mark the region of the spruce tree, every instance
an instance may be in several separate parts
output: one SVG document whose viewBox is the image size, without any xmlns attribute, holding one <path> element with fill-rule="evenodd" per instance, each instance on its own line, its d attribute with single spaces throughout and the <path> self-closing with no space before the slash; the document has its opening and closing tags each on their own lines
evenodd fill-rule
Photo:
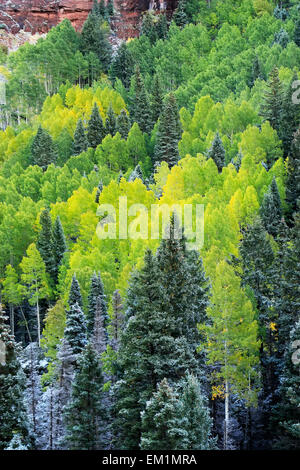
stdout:
<svg viewBox="0 0 300 470">
<path fill-rule="evenodd" d="M 53 253 L 55 265 L 55 279 L 57 282 L 58 276 L 59 268 L 62 262 L 64 255 L 67 250 L 67 247 L 64 233 L 62 225 L 59 216 L 57 216 L 53 227 L 52 237 L 53 249 Z"/>
<path fill-rule="evenodd" d="M 103 20 L 98 16 L 91 12 L 84 24 L 80 37 L 80 50 L 84 56 L 90 53 L 94 53 L 96 55 L 100 62 L 103 72 L 107 72 L 111 61 L 112 49 L 107 37 L 107 33 L 101 24 Z M 98 5 L 100 17 L 102 15 L 101 11 L 101 4 Z"/>
<path fill-rule="evenodd" d="M 258 56 L 256 55 L 254 59 L 253 65 L 252 67 L 251 76 L 250 80 L 249 85 L 251 88 L 254 86 L 256 80 L 259 79 L 263 79 L 263 74 L 261 70 L 261 65 Z"/>
<path fill-rule="evenodd" d="M 283 109 L 283 94 L 282 85 L 279 76 L 279 72 L 276 66 L 271 72 L 269 76 L 269 80 L 267 90 L 266 90 L 263 103 L 261 107 L 261 114 L 264 119 L 269 121 L 271 125 L 277 132 L 280 138 L 281 136 L 282 117 Z"/>
<path fill-rule="evenodd" d="M 81 119 L 79 119 L 77 123 L 76 129 L 74 134 L 73 151 L 73 155 L 78 155 L 87 150 L 88 146 L 88 143 L 83 124 Z"/>
<path fill-rule="evenodd" d="M 122 298 L 118 289 L 113 293 L 112 300 L 112 314 L 109 326 L 110 339 L 110 343 L 112 347 L 115 351 L 118 351 L 120 342 L 120 338 L 124 325 L 124 320 L 123 307 Z"/>
<path fill-rule="evenodd" d="M 154 44 L 157 39 L 157 34 L 154 14 L 150 11 L 146 11 L 143 15 L 142 23 L 141 28 L 140 34 L 145 36 L 148 37 L 151 44 Z"/>
<path fill-rule="evenodd" d="M 114 136 L 116 132 L 116 115 L 112 107 L 112 105 L 110 102 L 107 112 L 105 124 L 105 128 L 106 134 L 111 134 L 109 135 Z"/>
<path fill-rule="evenodd" d="M 82 302 L 82 298 L 79 284 L 75 274 L 74 274 L 72 278 L 70 290 L 68 299 L 68 303 L 69 307 L 70 307 L 76 303 L 82 308 L 83 304 Z"/>
<path fill-rule="evenodd" d="M 181 137 L 181 129 L 178 110 L 175 97 L 173 93 L 170 93 L 165 100 L 163 106 L 159 121 L 154 156 L 154 161 L 159 162 L 166 161 L 171 168 L 173 166 L 178 163 L 179 157 L 178 143 Z"/>
<path fill-rule="evenodd" d="M 103 184 L 101 180 L 98 185 L 96 194 L 95 201 L 98 205 L 99 203 L 100 195 L 101 195 L 103 188 Z"/>
<path fill-rule="evenodd" d="M 281 138 L 283 143 L 284 155 L 288 155 L 290 153 L 292 141 L 293 141 L 294 135 L 297 130 L 299 126 L 300 120 L 300 105 L 293 102 L 293 95 L 295 92 L 293 85 L 298 79 L 298 74 L 295 72 L 291 81 L 283 97 L 282 120 Z"/>
<path fill-rule="evenodd" d="M 153 87 L 151 97 L 151 105 L 152 123 L 156 123 L 161 113 L 163 105 L 163 95 L 162 91 L 161 82 L 158 74 L 156 74 L 154 78 L 153 85 Z"/>
<path fill-rule="evenodd" d="M 287 172 L 286 191 L 286 201 L 288 205 L 288 216 L 291 223 L 293 214 L 297 209 L 297 202 L 300 198 L 300 127 L 295 134 L 292 143 L 291 147 L 291 151 L 288 158 Z"/>
<path fill-rule="evenodd" d="M 25 367 L 25 372 L 27 376 L 25 395 L 25 401 L 27 409 L 27 414 L 29 421 L 30 433 L 32 437 L 36 440 L 37 439 L 39 422 L 38 421 L 38 404 L 41 398 L 42 393 L 41 388 L 39 372 L 39 365 L 40 355 L 38 347 L 36 343 L 30 343 L 27 347 L 24 352 L 24 360 L 27 367 Z"/>
<path fill-rule="evenodd" d="M 186 449 L 187 436 L 184 428 L 186 419 L 183 413 L 182 404 L 179 399 L 177 394 L 168 383 L 167 379 L 163 379 L 158 385 L 157 392 L 155 392 L 147 403 L 145 409 L 142 413 L 142 430 L 140 448 L 143 450 L 175 450 Z"/>
<path fill-rule="evenodd" d="M 40 166 L 44 170 L 46 170 L 48 166 L 52 163 L 56 164 L 56 159 L 57 157 L 53 142 L 51 137 L 49 133 L 40 126 L 39 127 L 37 133 L 34 138 L 32 144 L 31 148 L 32 160 L 33 164 Z"/>
<path fill-rule="evenodd" d="M 260 210 L 260 215 L 264 226 L 267 232 L 274 237 L 277 235 L 279 226 L 282 216 L 281 201 L 275 177 L 274 176 L 271 184 L 264 196 Z"/>
<path fill-rule="evenodd" d="M 112 62 L 110 70 L 110 76 L 114 82 L 117 78 L 120 79 L 126 89 L 129 89 L 134 69 L 134 60 L 130 51 L 127 46 L 126 42 L 122 42 Z"/>
<path fill-rule="evenodd" d="M 97 299 L 95 312 L 95 316 L 92 335 L 91 336 L 91 342 L 95 351 L 100 355 L 106 351 L 107 341 L 107 333 L 106 329 L 104 325 L 104 318 L 102 306 L 102 300 L 100 296 L 98 296 Z"/>
<path fill-rule="evenodd" d="M 175 22 L 177 26 L 182 27 L 183 27 L 188 23 L 188 19 L 185 11 L 186 5 L 186 0 L 179 0 L 177 8 L 174 13 L 172 18 Z"/>
<path fill-rule="evenodd" d="M 207 153 L 207 157 L 213 159 L 218 169 L 218 172 L 221 173 L 222 169 L 225 165 L 225 150 L 222 141 L 218 132 L 217 132 L 210 148 Z"/>
<path fill-rule="evenodd" d="M 142 169 L 141 168 L 139 164 L 138 164 L 132 172 L 129 177 L 128 181 L 131 182 L 135 181 L 135 179 L 139 179 L 143 182 L 144 182 L 143 177 Z"/>
<path fill-rule="evenodd" d="M 102 401 L 102 395 L 103 379 L 101 367 L 98 357 L 92 346 L 89 343 L 84 350 L 79 360 L 79 368 L 75 376 L 73 385 L 70 403 L 65 409 L 64 416 L 67 431 L 66 440 L 69 450 L 96 450 L 103 449 L 103 442 L 104 426 L 106 415 Z"/>
<path fill-rule="evenodd" d="M 100 298 L 101 305 L 101 309 L 103 317 L 103 321 L 104 321 L 103 325 L 106 330 L 108 318 L 107 309 L 106 296 L 104 293 L 104 289 L 101 277 L 99 272 L 98 274 L 94 273 L 91 278 L 90 289 L 88 297 L 88 303 L 87 326 L 87 331 L 89 336 L 93 333 L 94 327 L 95 316 L 98 309 L 97 307 L 98 301 Z"/>
<path fill-rule="evenodd" d="M 150 106 L 148 97 L 141 74 L 139 66 L 136 66 L 134 78 L 135 87 L 134 88 L 135 93 L 134 98 L 134 110 L 133 114 L 134 120 L 139 126 L 142 132 L 150 133 L 151 127 L 151 119 Z"/>
<path fill-rule="evenodd" d="M 95 149 L 102 141 L 105 136 L 105 130 L 102 119 L 100 115 L 98 106 L 95 102 L 94 104 L 90 120 L 89 121 L 87 131 L 87 139 L 89 147 L 91 147 Z"/>
<path fill-rule="evenodd" d="M 73 354 L 80 354 L 84 348 L 86 344 L 87 340 L 86 329 L 86 322 L 84 314 L 81 308 L 77 302 L 71 305 L 69 310 L 67 312 L 66 322 L 66 326 L 64 332 L 64 337 L 69 344 L 72 350 Z"/>
<path fill-rule="evenodd" d="M 130 131 L 131 124 L 130 126 L 130 120 L 127 113 L 123 108 L 120 113 L 117 117 L 116 122 L 116 131 L 121 135 L 122 139 L 127 139 L 129 131 Z"/>
<path fill-rule="evenodd" d="M 54 280 L 56 279 L 56 267 L 54 255 L 53 250 L 53 242 L 52 223 L 50 214 L 49 209 L 45 209 L 40 216 L 40 221 L 41 229 L 38 237 L 37 248 L 45 264 L 46 270 L 50 277 Z"/>
<path fill-rule="evenodd" d="M 25 376 L 22 370 L 17 354 L 17 346 L 7 324 L 7 319 L 0 303 L 0 396 L 0 449 L 6 449 L 10 444 L 16 432 L 20 437 L 25 447 L 29 447 L 31 443 L 29 438 L 28 425 L 24 400 Z"/>
<path fill-rule="evenodd" d="M 300 20 L 299 18 L 296 22 L 295 26 L 294 37 L 294 41 L 299 48 L 300 46 Z"/>
<path fill-rule="evenodd" d="M 107 4 L 106 7 L 108 16 L 111 17 L 114 15 L 114 1 L 112 0 L 107 0 Z"/>
<path fill-rule="evenodd" d="M 167 18 L 165 14 L 161 13 L 160 15 L 159 13 L 158 19 L 156 25 L 156 30 L 157 38 L 160 39 L 166 39 L 168 35 L 168 27 Z"/>
</svg>

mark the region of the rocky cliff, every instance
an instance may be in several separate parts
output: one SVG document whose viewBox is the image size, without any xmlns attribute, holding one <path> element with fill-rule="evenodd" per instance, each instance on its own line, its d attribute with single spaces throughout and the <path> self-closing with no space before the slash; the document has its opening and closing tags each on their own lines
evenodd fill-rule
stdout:
<svg viewBox="0 0 300 470">
<path fill-rule="evenodd" d="M 32 34 L 39 33 L 44 33 L 64 19 L 69 19 L 76 30 L 80 30 L 93 5 L 93 0 L 0 0 L 0 28 L 14 34 L 22 30 Z M 166 10 L 171 11 L 175 9 L 176 0 L 115 0 L 115 9 L 116 13 L 113 23 L 114 28 L 120 38 L 126 39 L 130 37 L 135 37 L 138 33 L 138 26 L 142 13 L 150 8 L 157 10 Z"/>
</svg>

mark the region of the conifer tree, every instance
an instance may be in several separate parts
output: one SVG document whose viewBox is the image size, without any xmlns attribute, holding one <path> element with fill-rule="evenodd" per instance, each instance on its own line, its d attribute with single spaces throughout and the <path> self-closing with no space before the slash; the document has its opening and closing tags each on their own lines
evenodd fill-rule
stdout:
<svg viewBox="0 0 300 470">
<path fill-rule="evenodd" d="M 178 162 L 179 158 L 178 143 L 181 137 L 181 129 L 178 110 L 175 97 L 173 93 L 170 93 L 165 100 L 163 106 L 159 122 L 156 142 L 154 154 L 154 161 L 161 162 L 166 161 L 170 167 L 174 166 Z"/>
<path fill-rule="evenodd" d="M 217 132 L 210 148 L 207 153 L 207 157 L 213 159 L 218 169 L 218 172 L 221 173 L 222 169 L 225 165 L 225 150 L 222 141 L 218 132 Z"/>
<path fill-rule="evenodd" d="M 269 121 L 271 125 L 277 132 L 280 138 L 281 136 L 282 117 L 283 109 L 283 94 L 282 85 L 279 76 L 279 72 L 276 66 L 271 72 L 269 76 L 268 88 L 266 90 L 263 103 L 261 107 L 261 114 L 264 119 Z"/>
<path fill-rule="evenodd" d="M 89 121 L 87 131 L 87 139 L 89 147 L 91 147 L 95 149 L 102 141 L 105 136 L 105 130 L 102 119 L 99 112 L 99 108 L 95 102 L 94 104 L 90 120 Z"/>
<path fill-rule="evenodd" d="M 256 80 L 259 79 L 263 79 L 263 75 L 261 69 L 261 65 L 258 56 L 256 55 L 254 59 L 253 65 L 252 68 L 250 82 L 249 84 L 251 88 L 253 87 Z"/>
<path fill-rule="evenodd" d="M 182 27 L 183 27 L 188 23 L 188 19 L 185 11 L 186 5 L 186 0 L 179 0 L 177 8 L 174 13 L 172 18 L 175 22 L 177 26 Z"/>
<path fill-rule="evenodd" d="M 91 12 L 84 24 L 80 37 L 80 50 L 83 55 L 87 55 L 92 52 L 97 56 L 100 62 L 102 70 L 107 73 L 111 61 L 112 49 L 107 37 L 107 34 L 101 24 L 103 19 Z M 102 16 L 101 6 L 99 3 L 98 7 L 99 15 Z"/>
<path fill-rule="evenodd" d="M 128 115 L 124 109 L 122 109 L 120 113 L 117 117 L 116 122 L 116 131 L 121 135 L 122 139 L 127 139 L 130 128 L 131 127 L 130 122 Z"/>
<path fill-rule="evenodd" d="M 166 39 L 168 35 L 168 26 L 167 19 L 166 15 L 162 13 L 163 14 L 159 14 L 158 19 L 156 25 L 156 30 L 157 38 L 160 39 Z"/>
<path fill-rule="evenodd" d="M 49 133 L 40 126 L 39 127 L 37 133 L 34 138 L 31 149 L 32 159 L 34 165 L 38 165 L 44 170 L 46 170 L 48 166 L 52 163 L 56 164 L 56 157 L 57 159 L 56 153 L 52 139 Z"/>
<path fill-rule="evenodd" d="M 143 17 L 140 34 L 143 35 L 147 36 L 149 39 L 151 44 L 154 44 L 157 39 L 157 34 L 154 14 L 150 11 L 146 11 L 143 16 Z"/>
<path fill-rule="evenodd" d="M 100 0 L 98 4 L 98 8 L 99 16 L 103 18 L 101 19 L 105 19 L 106 15 L 106 7 L 105 2 L 104 0 Z"/>
<path fill-rule="evenodd" d="M 300 20 L 299 18 L 296 22 L 295 26 L 294 37 L 294 41 L 299 48 L 300 46 Z"/>
<path fill-rule="evenodd" d="M 283 145 L 285 155 L 289 155 L 291 149 L 291 145 L 295 134 L 299 126 L 300 122 L 300 108 L 299 104 L 293 103 L 293 95 L 295 92 L 293 85 L 298 79 L 297 73 L 295 72 L 287 90 L 284 94 L 283 98 L 282 119 L 282 126 L 281 137 Z"/>
<path fill-rule="evenodd" d="M 129 177 L 128 181 L 131 182 L 135 181 L 135 179 L 140 179 L 143 183 L 143 174 L 140 165 L 138 164 L 132 172 Z"/>
<path fill-rule="evenodd" d="M 148 97 L 141 74 L 139 66 L 136 66 L 135 70 L 134 81 L 135 85 L 134 89 L 135 93 L 134 98 L 134 110 L 133 114 L 134 120 L 139 126 L 142 132 L 150 133 L 151 127 L 151 119 L 150 106 Z"/>
<path fill-rule="evenodd" d="M 114 15 L 114 1 L 112 0 L 107 0 L 107 4 L 106 7 L 108 16 L 111 17 Z"/>
<path fill-rule="evenodd" d="M 87 342 L 86 333 L 86 322 L 84 314 L 77 301 L 76 303 L 71 305 L 67 313 L 66 321 L 66 325 L 64 333 L 64 337 L 69 344 L 74 354 L 80 354 L 84 348 Z"/>
<path fill-rule="evenodd" d="M 62 225 L 59 216 L 57 216 L 54 223 L 52 235 L 53 245 L 53 251 L 55 266 L 55 279 L 57 282 L 59 268 L 62 262 L 64 255 L 67 250 L 67 247 L 64 233 Z"/>
<path fill-rule="evenodd" d="M 182 404 L 178 398 L 177 394 L 169 385 L 167 379 L 163 379 L 158 385 L 157 391 L 155 392 L 147 403 L 145 409 L 142 413 L 142 427 L 141 442 L 140 446 L 142 450 L 175 450 L 186 449 L 186 443 L 188 439 L 184 428 L 186 419 L 183 413 Z"/>
<path fill-rule="evenodd" d="M 66 441 L 70 450 L 98 450 L 103 448 L 103 437 L 104 431 L 103 426 L 106 416 L 102 401 L 102 396 L 103 378 L 100 363 L 96 353 L 91 345 L 88 343 L 81 356 L 79 362 L 79 368 L 76 374 L 73 385 L 72 390 L 71 400 L 65 411 L 64 416 L 67 430 Z"/>
<path fill-rule="evenodd" d="M 39 361 L 39 351 L 36 343 L 30 343 L 27 347 L 24 352 L 25 359 L 28 363 L 28 370 L 24 369 L 27 373 L 27 377 L 25 395 L 25 401 L 27 409 L 27 414 L 29 421 L 30 429 L 30 433 L 36 440 L 38 433 L 38 404 L 41 398 L 41 389 L 40 378 L 38 369 Z"/>
<path fill-rule="evenodd" d="M 81 119 L 79 119 L 77 123 L 76 129 L 74 134 L 73 151 L 73 155 L 78 155 L 87 150 L 88 146 L 88 143 L 83 124 Z"/>
<path fill-rule="evenodd" d="M 158 74 L 156 74 L 154 78 L 151 99 L 152 123 L 156 123 L 161 113 L 163 105 L 163 96 L 160 79 Z"/>
<path fill-rule="evenodd" d="M 53 242 L 52 223 L 50 213 L 48 208 L 42 211 L 40 217 L 40 221 L 41 229 L 39 233 L 37 245 L 37 249 L 38 249 L 45 264 L 46 270 L 50 277 L 55 281 L 56 268 L 53 250 Z"/>
<path fill-rule="evenodd" d="M 100 195 L 101 195 L 103 188 L 103 184 L 101 180 L 98 185 L 96 194 L 95 201 L 98 205 L 99 203 Z"/>
<path fill-rule="evenodd" d="M 87 325 L 87 329 L 88 335 L 92 335 L 94 328 L 94 324 L 96 312 L 100 309 L 97 306 L 99 299 L 101 303 L 101 309 L 103 317 L 103 325 L 106 331 L 107 326 L 108 316 L 107 309 L 106 296 L 104 293 L 104 288 L 100 273 L 96 274 L 95 271 L 91 279 L 89 295 L 88 296 L 88 304 Z"/>
<path fill-rule="evenodd" d="M 68 299 L 68 303 L 69 307 L 70 307 L 76 303 L 82 308 L 83 304 L 82 299 L 79 282 L 78 281 L 75 274 L 74 274 L 72 278 L 70 290 Z"/>
<path fill-rule="evenodd" d="M 111 102 L 110 105 L 109 105 L 106 117 L 105 126 L 106 134 L 111 134 L 109 135 L 114 136 L 116 132 L 116 115 L 112 107 L 112 106 Z"/>
<path fill-rule="evenodd" d="M 130 51 L 127 46 L 126 42 L 122 42 L 112 62 L 110 70 L 110 75 L 113 80 L 120 79 L 126 89 L 129 89 L 132 75 L 134 70 L 134 60 Z"/>
<path fill-rule="evenodd" d="M 287 172 L 286 191 L 286 201 L 288 204 L 288 215 L 290 220 L 292 220 L 292 215 L 297 209 L 297 202 L 300 198 L 300 128 L 296 133 L 295 133 L 291 148 L 291 151 L 288 158 Z"/>
<path fill-rule="evenodd" d="M 15 434 L 19 435 L 22 442 L 28 448 L 30 444 L 28 428 L 28 424 L 24 400 L 25 377 L 20 364 L 17 354 L 17 347 L 13 337 L 10 333 L 7 323 L 7 318 L 0 304 L 0 397 L 0 449 L 5 449 L 10 445 Z"/>
<path fill-rule="evenodd" d="M 275 177 L 274 176 L 271 184 L 264 196 L 260 210 L 260 215 L 264 226 L 267 232 L 274 237 L 277 235 L 279 226 L 282 216 L 281 201 Z"/>
<path fill-rule="evenodd" d="M 94 322 L 91 342 L 95 351 L 100 355 L 106 351 L 107 341 L 107 332 L 104 326 L 104 317 L 102 307 L 102 300 L 99 295 L 97 298 Z"/>
</svg>

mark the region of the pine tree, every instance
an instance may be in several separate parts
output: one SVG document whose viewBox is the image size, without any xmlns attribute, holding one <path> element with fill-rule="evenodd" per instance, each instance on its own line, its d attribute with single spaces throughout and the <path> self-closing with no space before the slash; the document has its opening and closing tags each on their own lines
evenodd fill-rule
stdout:
<svg viewBox="0 0 300 470">
<path fill-rule="evenodd" d="M 177 8 L 174 13 L 172 18 L 175 22 L 177 26 L 182 27 L 183 27 L 188 23 L 188 19 L 185 11 L 186 5 L 186 0 L 179 0 Z"/>
<path fill-rule="evenodd" d="M 156 74 L 154 78 L 151 99 L 152 123 L 156 123 L 160 116 L 162 110 L 163 104 L 163 96 L 160 79 L 158 74 Z"/>
<path fill-rule="evenodd" d="M 41 390 L 40 378 L 38 369 L 39 361 L 39 351 L 36 343 L 32 343 L 27 346 L 24 352 L 24 360 L 28 363 L 28 367 L 25 370 L 27 374 L 27 378 L 25 394 L 25 401 L 27 409 L 27 414 L 29 421 L 30 429 L 30 433 L 36 440 L 38 432 L 38 404 L 40 400 L 42 391 Z"/>
<path fill-rule="evenodd" d="M 213 159 L 218 169 L 218 172 L 221 173 L 222 169 L 225 165 L 225 150 L 222 141 L 218 132 L 217 132 L 210 148 L 207 153 L 207 157 Z"/>
<path fill-rule="evenodd" d="M 300 46 L 300 20 L 299 18 L 296 22 L 295 26 L 294 37 L 294 41 L 299 48 Z"/>
<path fill-rule="evenodd" d="M 110 70 L 110 75 L 113 80 L 120 79 L 126 89 L 129 89 L 132 75 L 134 70 L 134 60 L 132 55 L 130 51 L 127 46 L 126 42 L 122 42 L 112 62 Z"/>
<path fill-rule="evenodd" d="M 284 94 L 283 100 L 282 117 L 282 128 L 281 137 L 284 149 L 284 153 L 286 156 L 290 153 L 292 141 L 293 141 L 294 135 L 297 130 L 299 126 L 300 120 L 300 108 L 299 104 L 293 103 L 293 95 L 295 91 L 293 85 L 298 79 L 298 74 L 295 72 L 287 90 Z"/>
<path fill-rule="evenodd" d="M 51 137 L 49 133 L 40 126 L 39 127 L 37 133 L 34 138 L 32 144 L 31 151 L 33 164 L 40 166 L 44 170 L 46 170 L 48 166 L 52 163 L 56 164 L 56 159 L 57 157 L 53 142 Z"/>
<path fill-rule="evenodd" d="M 166 161 L 170 167 L 174 166 L 178 162 L 179 158 L 178 143 L 181 137 L 181 128 L 178 110 L 175 97 L 173 93 L 170 93 L 165 100 L 163 106 L 159 121 L 154 156 L 154 160 L 159 162 Z"/>
<path fill-rule="evenodd" d="M 99 203 L 100 195 L 101 195 L 103 188 L 103 184 L 101 180 L 98 185 L 96 194 L 95 201 L 98 205 Z"/>
<path fill-rule="evenodd" d="M 166 39 L 168 36 L 168 26 L 167 19 L 166 15 L 162 13 L 163 14 L 159 14 L 158 19 L 156 25 L 156 30 L 157 38 L 160 39 Z"/>
<path fill-rule="evenodd" d="M 268 87 L 265 93 L 264 100 L 261 109 L 261 114 L 264 119 L 269 121 L 271 125 L 277 132 L 280 138 L 281 136 L 282 115 L 283 111 L 283 94 L 282 85 L 279 76 L 279 72 L 276 66 L 271 72 L 269 76 L 269 80 Z"/>
<path fill-rule="evenodd" d="M 282 217 L 281 201 L 275 177 L 274 176 L 271 184 L 264 196 L 260 210 L 260 215 L 264 226 L 267 232 L 275 238 L 277 234 L 279 225 Z"/>
<path fill-rule="evenodd" d="M 76 374 L 73 385 L 72 390 L 71 400 L 65 411 L 64 416 L 67 430 L 66 441 L 70 450 L 98 450 L 103 448 L 103 425 L 106 415 L 102 402 L 102 396 L 103 378 L 100 364 L 96 353 L 90 344 L 88 344 L 81 355 L 79 362 L 79 368 Z"/>
<path fill-rule="evenodd" d="M 6 450 L 11 450 L 16 451 L 16 450 L 20 451 L 29 450 L 28 446 L 24 444 L 24 441 L 19 433 L 14 433 L 12 438 L 9 444 L 5 449 Z"/>
<path fill-rule="evenodd" d="M 72 278 L 70 290 L 68 299 L 68 303 L 69 307 L 70 307 L 76 303 L 82 308 L 83 304 L 82 299 L 80 288 L 80 286 L 77 279 L 75 273 Z"/>
<path fill-rule="evenodd" d="M 117 117 L 116 122 L 116 131 L 121 135 L 122 139 L 127 139 L 129 131 L 130 131 L 131 124 L 130 126 L 130 120 L 127 113 L 123 108 L 120 113 Z"/>
<path fill-rule="evenodd" d="M 188 439 L 184 428 L 186 419 L 183 413 L 182 404 L 178 398 L 177 394 L 169 385 L 167 379 L 163 379 L 159 384 L 156 392 L 154 392 L 151 398 L 147 403 L 145 409 L 142 413 L 142 429 L 141 442 L 140 446 L 142 450 L 175 450 L 186 449 L 186 443 Z"/>
<path fill-rule="evenodd" d="M 275 43 L 279 44 L 282 48 L 286 48 L 289 42 L 289 35 L 287 31 L 283 28 L 281 28 L 280 31 L 275 33 L 274 38 L 274 43 Z"/>
<path fill-rule="evenodd" d="M 297 209 L 297 202 L 300 198 L 300 128 L 296 133 L 295 133 L 291 148 L 291 151 L 288 158 L 287 172 L 286 191 L 286 201 L 288 205 L 288 215 L 290 220 L 292 219 L 292 215 Z"/>
<path fill-rule="evenodd" d="M 99 108 L 95 102 L 94 104 L 90 120 L 89 121 L 87 131 L 87 139 L 89 147 L 91 147 L 95 149 L 102 141 L 105 136 L 105 130 L 102 119 L 99 112 Z"/>
<path fill-rule="evenodd" d="M 17 357 L 17 348 L 13 337 L 10 333 L 7 323 L 7 319 L 1 305 L 0 306 L 0 399 L 0 449 L 4 449 L 10 446 L 15 434 L 19 434 L 21 440 L 25 447 L 29 447 L 30 443 L 28 429 L 28 425 L 24 400 L 25 377 L 19 361 Z"/>
<path fill-rule="evenodd" d="M 99 16 L 103 19 L 107 18 L 106 17 L 106 7 L 105 2 L 104 0 L 100 0 L 98 4 L 98 8 Z"/>
<path fill-rule="evenodd" d="M 104 317 L 102 307 L 102 300 L 100 296 L 98 296 L 96 306 L 94 323 L 93 330 L 91 337 L 91 342 L 94 349 L 99 355 L 106 351 L 107 341 L 107 332 L 104 326 Z"/>
<path fill-rule="evenodd" d="M 62 262 L 64 255 L 67 251 L 67 247 L 64 233 L 62 225 L 59 216 L 57 216 L 53 227 L 52 237 L 53 247 L 53 251 L 55 266 L 55 279 L 57 283 L 59 268 Z"/>
<path fill-rule="evenodd" d="M 87 150 L 88 146 L 88 143 L 83 124 L 81 119 L 79 119 L 77 123 L 76 129 L 74 134 L 73 151 L 73 155 L 78 155 Z"/>
<path fill-rule="evenodd" d="M 128 181 L 131 182 L 135 181 L 135 179 L 139 179 L 143 182 L 144 182 L 143 177 L 142 169 L 141 168 L 139 164 L 138 164 L 132 172 L 129 177 Z"/>
<path fill-rule="evenodd" d="M 184 448 L 186 450 L 208 450 L 214 448 L 215 445 L 214 440 L 211 435 L 212 425 L 212 419 L 210 418 L 209 411 L 206 400 L 200 388 L 200 385 L 196 377 L 191 374 L 187 374 L 186 378 L 181 382 L 180 399 L 183 405 L 182 410 L 182 414 L 186 419 L 183 428 L 186 434 L 186 444 Z"/>
<path fill-rule="evenodd" d="M 254 59 L 253 65 L 252 67 L 251 76 L 250 80 L 249 85 L 251 88 L 254 86 L 256 80 L 259 79 L 263 79 L 263 74 L 261 70 L 261 65 L 258 56 L 256 55 Z"/>
<path fill-rule="evenodd" d="M 87 342 L 86 335 L 86 323 L 84 315 L 82 310 L 77 302 L 71 305 L 69 311 L 67 312 L 66 325 L 64 333 L 64 337 L 71 347 L 74 354 L 80 354 L 84 348 Z"/>
<path fill-rule="evenodd" d="M 112 17 L 114 14 L 114 1 L 112 0 L 107 0 L 107 6 L 106 4 L 107 14 L 110 16 L 108 17 Z"/>
<path fill-rule="evenodd" d="M 151 121 L 149 100 L 140 71 L 139 66 L 136 66 L 134 78 L 135 87 L 134 104 L 134 110 L 133 114 L 134 120 L 139 126 L 142 132 L 150 133 L 151 128 Z"/>
<path fill-rule="evenodd" d="M 150 41 L 151 44 L 154 44 L 157 39 L 157 35 L 155 21 L 155 17 L 152 11 L 146 11 L 143 16 L 143 17 L 140 34 L 148 37 Z"/>
<path fill-rule="evenodd" d="M 90 289 L 88 297 L 88 303 L 87 326 L 87 331 L 89 336 L 93 333 L 94 327 L 95 316 L 98 309 L 97 305 L 100 298 L 101 305 L 101 309 L 103 317 L 103 321 L 104 321 L 103 325 L 106 331 L 107 326 L 108 316 L 107 309 L 106 296 L 104 293 L 104 288 L 101 277 L 99 272 L 98 274 L 94 273 L 91 278 Z"/>
<path fill-rule="evenodd" d="M 40 216 L 40 221 L 41 229 L 39 233 L 37 245 L 38 250 L 45 264 L 46 270 L 50 277 L 55 280 L 56 271 L 56 267 L 55 262 L 53 251 L 53 244 L 52 223 L 50 214 L 49 209 L 45 209 Z"/>
<path fill-rule="evenodd" d="M 113 294 L 112 299 L 112 315 L 111 320 L 109 326 L 110 337 L 111 337 L 110 343 L 112 347 L 115 351 L 118 351 L 120 342 L 120 337 L 123 329 L 124 323 L 123 305 L 121 296 L 119 290 L 115 290 Z"/>
<path fill-rule="evenodd" d="M 112 105 L 110 102 L 107 112 L 105 124 L 106 134 L 111 134 L 109 135 L 114 136 L 116 132 L 116 115 L 112 107 Z"/>
<path fill-rule="evenodd" d="M 92 13 L 88 17 L 84 24 L 80 37 L 80 50 L 83 55 L 87 55 L 92 52 L 97 56 L 100 62 L 103 72 L 107 72 L 111 61 L 112 49 L 107 37 L 107 34 L 101 24 L 103 20 L 99 17 Z M 101 5 L 100 3 L 98 6 L 99 15 L 102 16 Z"/>
</svg>

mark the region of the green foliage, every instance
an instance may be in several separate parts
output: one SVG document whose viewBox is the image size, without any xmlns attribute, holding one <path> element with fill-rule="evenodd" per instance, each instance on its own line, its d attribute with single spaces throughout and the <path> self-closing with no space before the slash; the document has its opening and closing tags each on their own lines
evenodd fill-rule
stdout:
<svg viewBox="0 0 300 470">
<path fill-rule="evenodd" d="M 49 165 L 56 162 L 56 154 L 53 143 L 51 137 L 46 130 L 39 126 L 37 133 L 32 143 L 31 151 L 33 164 L 40 166 L 45 171 Z"/>
</svg>

